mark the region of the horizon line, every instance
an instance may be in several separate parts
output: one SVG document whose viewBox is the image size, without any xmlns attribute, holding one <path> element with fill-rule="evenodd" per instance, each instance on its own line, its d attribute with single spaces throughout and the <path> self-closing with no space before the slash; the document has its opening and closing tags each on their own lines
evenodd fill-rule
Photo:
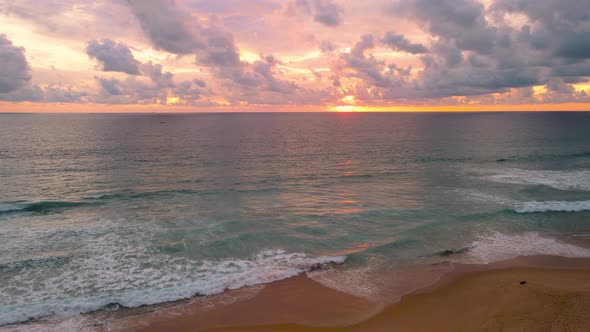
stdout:
<svg viewBox="0 0 590 332">
<path fill-rule="evenodd" d="M 120 113 L 169 114 L 176 113 L 180 114 L 217 113 L 452 113 L 469 112 L 474 113 L 497 112 L 590 112 L 590 103 L 528 104 L 454 105 L 398 105 L 394 106 L 344 105 L 241 105 L 231 106 L 227 105 L 203 107 L 193 106 L 177 106 L 154 104 L 143 105 L 137 104 L 96 104 L 62 103 L 7 102 L 0 102 L 0 114 L 44 114 L 49 113 L 78 114 L 105 113 Z"/>
</svg>

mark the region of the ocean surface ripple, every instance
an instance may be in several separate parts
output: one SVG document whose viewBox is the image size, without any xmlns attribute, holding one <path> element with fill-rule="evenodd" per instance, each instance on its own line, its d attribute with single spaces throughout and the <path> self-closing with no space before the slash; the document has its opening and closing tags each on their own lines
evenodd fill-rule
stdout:
<svg viewBox="0 0 590 332">
<path fill-rule="evenodd" d="M 172 114 L 0 115 L 0 326 L 39 319 L 73 319 L 77 314 L 114 307 L 135 307 L 221 293 L 244 286 L 261 285 L 305 273 L 323 284 L 359 296 L 396 296 L 429 283 L 448 271 L 446 263 L 484 264 L 521 256 L 550 255 L 569 257 L 590 257 L 590 151 L 589 113 L 343 114 Z M 385 284 L 381 275 L 397 272 L 396 285 Z M 430 272 L 431 278 L 416 278 L 416 268 Z"/>
</svg>

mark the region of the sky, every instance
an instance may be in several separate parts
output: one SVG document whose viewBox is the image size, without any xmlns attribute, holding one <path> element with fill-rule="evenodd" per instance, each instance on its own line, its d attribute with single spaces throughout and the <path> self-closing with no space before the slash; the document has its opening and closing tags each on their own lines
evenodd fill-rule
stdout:
<svg viewBox="0 0 590 332">
<path fill-rule="evenodd" d="M 223 111 L 293 111 L 532 110 L 590 110 L 590 1 L 568 0 L 174 0 L 42 0 L 0 0 L 0 112 Z"/>
</svg>

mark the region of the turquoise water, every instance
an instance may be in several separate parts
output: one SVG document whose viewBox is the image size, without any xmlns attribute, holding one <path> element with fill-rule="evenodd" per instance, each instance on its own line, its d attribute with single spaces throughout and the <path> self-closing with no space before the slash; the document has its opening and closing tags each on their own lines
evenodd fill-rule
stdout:
<svg viewBox="0 0 590 332">
<path fill-rule="evenodd" d="M 590 113 L 332 114 L 287 114 L 280 114 L 104 115 L 0 115 L 0 325 L 48 317 L 65 317 L 102 308 L 113 303 L 131 307 L 217 293 L 242 286 L 266 283 L 334 264 L 340 276 L 350 271 L 350 277 L 326 282 L 334 287 L 354 287 L 356 271 L 396 270 L 441 261 L 487 263 L 523 255 L 551 254 L 572 257 L 590 257 L 590 250 L 581 244 L 590 234 Z"/>
</svg>

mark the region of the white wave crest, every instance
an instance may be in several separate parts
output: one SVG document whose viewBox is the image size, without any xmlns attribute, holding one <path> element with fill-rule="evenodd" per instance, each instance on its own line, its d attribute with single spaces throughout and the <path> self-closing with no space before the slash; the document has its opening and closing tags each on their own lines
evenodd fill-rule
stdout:
<svg viewBox="0 0 590 332">
<path fill-rule="evenodd" d="M 366 266 L 342 270 L 334 268 L 330 268 L 308 272 L 307 275 L 315 281 L 327 287 L 355 296 L 370 299 L 374 299 L 379 295 L 380 289 L 371 279 L 371 275 L 374 273 L 374 269 L 377 264 L 373 261 Z"/>
<path fill-rule="evenodd" d="M 484 179 L 496 182 L 504 183 L 528 185 L 542 185 L 561 190 L 575 190 L 590 191 L 590 170 L 551 171 L 516 169 L 508 169 L 501 173 L 484 176 Z"/>
<path fill-rule="evenodd" d="M 22 262 L 7 263 L 1 266 L 4 271 L 0 275 L 0 326 L 47 317 L 71 317 L 77 314 L 97 310 L 115 302 L 125 307 L 135 307 L 185 299 L 198 295 L 209 295 L 221 293 L 226 290 L 273 282 L 295 276 L 325 264 L 345 262 L 346 256 L 326 256 L 314 257 L 301 253 L 290 253 L 279 249 L 265 250 L 246 259 L 229 258 L 222 260 L 199 261 L 163 254 L 146 248 L 144 242 L 135 238 L 112 233 L 103 233 L 98 236 L 86 238 L 81 252 L 65 261 L 60 269 L 37 263 L 34 267 Z"/>
<path fill-rule="evenodd" d="M 0 212 L 9 212 L 22 210 L 26 208 L 28 206 L 24 205 L 14 204 L 0 203 Z"/>
<path fill-rule="evenodd" d="M 470 245 L 469 250 L 464 257 L 459 258 L 460 261 L 470 263 L 481 263 L 486 264 L 494 262 L 506 260 L 522 256 L 549 255 L 576 258 L 590 258 L 590 248 L 585 248 L 566 243 L 553 238 L 543 237 L 536 233 L 514 234 L 509 235 L 496 232 L 490 235 L 481 237 Z"/>
<path fill-rule="evenodd" d="M 590 211 L 590 201 L 534 201 L 530 202 L 526 202 L 518 204 L 514 209 L 516 212 L 521 213 L 549 212 L 573 212 Z"/>
</svg>

